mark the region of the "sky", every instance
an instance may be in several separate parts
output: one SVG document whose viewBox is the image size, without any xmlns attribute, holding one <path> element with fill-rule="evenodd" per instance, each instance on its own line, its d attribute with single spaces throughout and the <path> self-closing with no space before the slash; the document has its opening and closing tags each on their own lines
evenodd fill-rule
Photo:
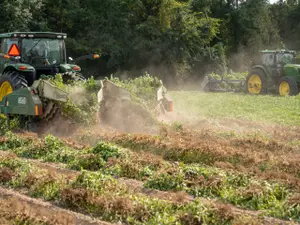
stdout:
<svg viewBox="0 0 300 225">
<path fill-rule="evenodd" d="M 272 3 L 274 3 L 278 0 L 269 0 L 271 4 Z"/>
</svg>

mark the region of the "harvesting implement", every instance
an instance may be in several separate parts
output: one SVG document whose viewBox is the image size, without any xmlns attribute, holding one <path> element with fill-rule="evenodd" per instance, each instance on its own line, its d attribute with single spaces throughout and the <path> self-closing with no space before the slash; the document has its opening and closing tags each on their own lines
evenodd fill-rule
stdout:
<svg viewBox="0 0 300 225">
<path fill-rule="evenodd" d="M 13 116 L 18 115 L 33 117 L 38 120 L 52 120 L 58 111 L 57 102 L 66 102 L 68 98 L 68 93 L 55 86 L 47 80 L 42 79 L 43 75 L 50 76 L 54 76 L 61 73 L 64 84 L 74 80 L 82 80 L 85 78 L 80 74 L 81 68 L 73 62 L 85 59 L 95 59 L 100 55 L 92 54 L 80 57 L 74 60 L 70 57 L 67 61 L 65 42 L 67 35 L 63 33 L 41 32 L 14 32 L 10 33 L 0 34 L 0 113 L 5 115 L 9 118 Z"/>
<path fill-rule="evenodd" d="M 212 77 L 208 76 L 206 76 L 203 81 L 201 85 L 203 90 L 207 92 L 239 92 L 243 91 L 245 82 L 244 80 L 234 80 L 224 79 L 223 75 L 221 78 L 222 79 L 216 79 Z"/>
<path fill-rule="evenodd" d="M 101 81 L 101 88 L 98 93 L 98 101 L 100 105 L 99 117 L 101 125 L 108 125 L 108 126 L 128 132 L 140 131 L 141 127 L 144 132 L 147 127 L 157 124 L 156 116 L 160 116 L 173 111 L 173 102 L 168 94 L 166 89 L 160 80 L 160 87 L 156 91 L 156 96 L 152 97 L 156 98 L 156 106 L 151 110 L 145 105 L 133 99 L 131 93 L 126 89 L 109 80 L 106 79 Z"/>
</svg>

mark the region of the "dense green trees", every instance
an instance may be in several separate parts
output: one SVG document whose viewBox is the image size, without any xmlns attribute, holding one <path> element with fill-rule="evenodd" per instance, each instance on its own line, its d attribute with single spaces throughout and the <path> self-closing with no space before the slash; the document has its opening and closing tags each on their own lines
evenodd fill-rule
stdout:
<svg viewBox="0 0 300 225">
<path fill-rule="evenodd" d="M 229 69 L 236 70 L 246 70 L 250 61 L 255 59 L 260 49 L 271 48 L 290 48 L 300 50 L 300 2 L 296 0 L 279 1 L 275 4 L 271 4 L 266 0 L 108 0 L 3 0 L 0 4 L 2 11 L 0 18 L 0 31 L 4 32 L 22 30 L 67 32 L 69 37 L 67 41 L 69 54 L 75 57 L 82 54 L 93 52 L 101 53 L 101 59 L 96 62 L 87 61 L 82 63 L 87 75 L 94 75 L 107 76 L 112 73 L 127 74 L 131 76 L 139 75 L 146 70 L 165 79 L 180 81 L 189 78 L 198 78 L 208 72 L 225 72 Z"/>
</svg>

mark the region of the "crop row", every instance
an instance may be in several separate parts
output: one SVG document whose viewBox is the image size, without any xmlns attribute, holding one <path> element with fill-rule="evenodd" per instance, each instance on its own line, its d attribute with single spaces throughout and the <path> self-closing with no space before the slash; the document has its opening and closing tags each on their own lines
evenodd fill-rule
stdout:
<svg viewBox="0 0 300 225">
<path fill-rule="evenodd" d="M 100 142 L 94 147 L 87 148 L 80 150 L 76 150 L 66 146 L 64 142 L 52 136 L 48 136 L 43 140 L 34 140 L 26 138 L 21 138 L 8 132 L 7 138 L 0 143 L 1 149 L 11 151 L 22 157 L 41 159 L 45 161 L 64 163 L 68 168 L 76 170 L 82 170 L 99 171 L 103 174 L 137 179 L 145 181 L 144 186 L 150 188 L 166 191 L 170 190 L 175 191 L 184 191 L 196 197 L 214 198 L 222 201 L 253 210 L 262 210 L 265 214 L 283 219 L 290 219 L 299 220 L 300 204 L 292 200 L 297 198 L 297 192 L 280 183 L 271 183 L 261 180 L 255 179 L 249 175 L 222 170 L 207 166 L 196 164 L 171 163 L 150 154 L 138 154 L 105 142 Z"/>
<path fill-rule="evenodd" d="M 260 137 L 249 137 L 235 138 L 227 140 L 206 135 L 205 133 L 192 137 L 188 134 L 184 135 L 180 133 L 173 136 L 168 134 L 156 136 L 132 134 L 110 134 L 101 136 L 103 139 L 119 145 L 125 148 L 129 148 L 134 151 L 143 154 L 146 152 L 161 156 L 165 160 L 176 162 L 177 161 L 188 163 L 200 163 L 210 166 L 225 167 L 230 168 L 244 172 L 255 173 L 259 176 L 271 174 L 280 180 L 283 176 L 291 178 L 293 184 L 300 186 L 300 181 L 294 181 L 300 178 L 300 171 L 299 166 L 300 162 L 299 153 L 296 148 L 271 140 L 265 140 Z M 95 142 L 100 137 L 92 136 L 88 134 L 81 134 L 77 137 L 84 142 Z"/>
</svg>

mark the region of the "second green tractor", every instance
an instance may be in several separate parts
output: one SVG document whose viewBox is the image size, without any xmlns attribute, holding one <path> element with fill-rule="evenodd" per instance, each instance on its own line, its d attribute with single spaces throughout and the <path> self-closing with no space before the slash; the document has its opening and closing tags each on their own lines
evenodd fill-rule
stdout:
<svg viewBox="0 0 300 225">
<path fill-rule="evenodd" d="M 282 96 L 293 96 L 299 94 L 300 86 L 300 64 L 296 64 L 296 51 L 280 50 L 266 50 L 261 52 L 261 59 L 259 64 L 252 66 L 249 74 L 246 79 L 245 85 L 245 89 L 246 93 L 253 94 L 265 94 L 274 93 L 278 94 Z"/>
</svg>

